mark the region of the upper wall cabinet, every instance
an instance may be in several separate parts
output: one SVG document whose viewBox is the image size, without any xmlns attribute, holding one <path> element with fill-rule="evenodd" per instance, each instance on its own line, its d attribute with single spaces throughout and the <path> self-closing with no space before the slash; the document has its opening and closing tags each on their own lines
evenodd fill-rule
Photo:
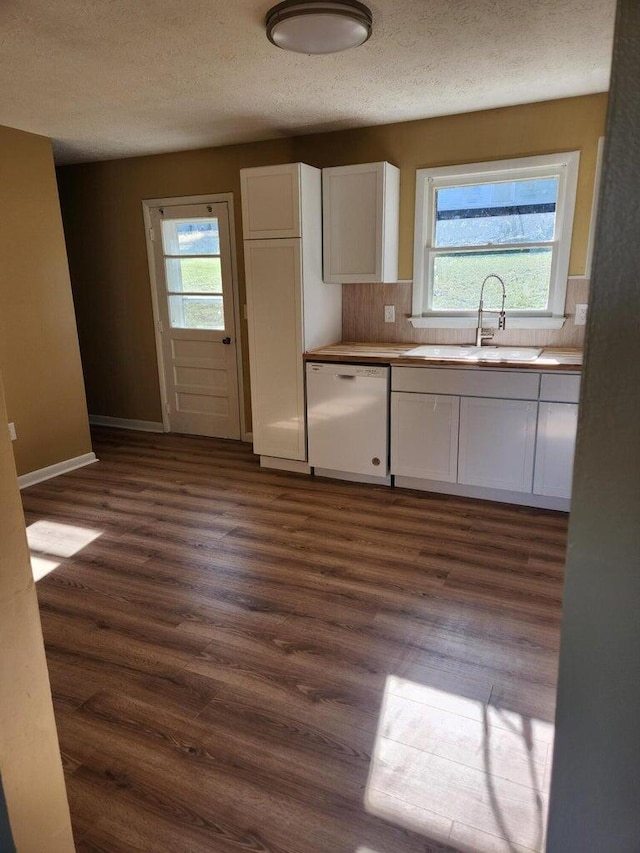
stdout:
<svg viewBox="0 0 640 853">
<path fill-rule="evenodd" d="M 323 278 L 325 282 L 341 283 L 394 282 L 398 277 L 399 204 L 400 172 L 398 168 L 386 162 L 369 164 L 327 168 L 323 170 Z"/>
<path fill-rule="evenodd" d="M 301 163 L 247 169 L 241 170 L 241 186 L 243 234 L 245 240 L 301 237 L 301 210 L 300 203 Z"/>
</svg>

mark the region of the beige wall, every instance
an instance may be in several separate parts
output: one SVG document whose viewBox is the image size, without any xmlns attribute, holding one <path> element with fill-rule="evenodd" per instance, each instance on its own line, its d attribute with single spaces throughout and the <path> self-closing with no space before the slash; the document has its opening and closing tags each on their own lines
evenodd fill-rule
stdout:
<svg viewBox="0 0 640 853">
<path fill-rule="evenodd" d="M 590 217 L 597 143 L 604 130 L 607 98 L 605 94 L 447 117 L 306 136 L 272 142 L 66 167 L 60 171 L 61 194 L 90 409 L 91 413 L 160 422 L 161 416 L 141 199 L 147 198 L 232 191 L 239 203 L 239 168 L 299 160 L 318 167 L 387 160 L 401 167 L 400 278 L 411 278 L 416 168 L 539 154 L 567 150 L 582 151 L 570 274 L 583 275 Z M 244 276 L 240 206 L 236 204 L 236 220 L 241 296 L 244 301 Z M 248 390 L 245 386 L 245 407 L 249 409 Z M 244 355 L 246 363 L 246 337 L 244 333 Z"/>
<path fill-rule="evenodd" d="M 0 236 L 2 267 L 0 274 L 0 365 L 4 378 L 9 420 L 15 423 L 19 439 L 13 444 L 19 475 L 86 453 L 91 450 L 82 373 L 65 246 L 50 141 L 45 138 L 0 126 L 0 181 L 2 202 Z"/>
<path fill-rule="evenodd" d="M 235 229 L 241 285 L 241 301 L 244 293 L 239 171 L 244 167 L 290 162 L 294 156 L 291 140 L 192 151 L 69 167 L 59 170 L 59 184 L 90 414 L 153 421 L 162 421 L 148 266 L 141 200 L 145 199 L 213 193 L 233 192 L 236 218 Z M 246 326 L 243 322 L 243 353 L 245 377 L 248 384 L 248 353 L 246 347 Z"/>
<path fill-rule="evenodd" d="M 52 704 L 35 588 L 30 566 L 24 519 L 17 485 L 15 465 L 8 435 L 6 410 L 0 381 L 0 544 L 0 755 L 0 770 L 14 840 L 19 853 L 71 853 L 74 849 L 68 806 Z"/>
<path fill-rule="evenodd" d="M 400 245 L 399 278 L 412 279 L 415 190 L 415 170 L 419 168 L 475 162 L 573 150 L 581 152 L 575 223 L 569 275 L 582 275 L 588 238 L 592 193 L 598 138 L 604 134 L 607 94 L 602 94 L 396 124 L 301 137 L 295 140 L 295 158 L 320 166 L 387 160 L 401 168 Z"/>
</svg>

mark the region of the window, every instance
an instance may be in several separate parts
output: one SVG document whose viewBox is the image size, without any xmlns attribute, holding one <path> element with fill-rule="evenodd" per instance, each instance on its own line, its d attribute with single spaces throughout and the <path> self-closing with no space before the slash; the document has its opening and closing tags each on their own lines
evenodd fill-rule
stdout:
<svg viewBox="0 0 640 853">
<path fill-rule="evenodd" d="M 220 330 L 225 329 L 218 218 L 169 219 L 162 222 L 162 239 L 170 319 L 171 328 L 207 329 Z"/>
<path fill-rule="evenodd" d="M 507 294 L 507 312 L 513 326 L 560 327 L 563 322 L 579 158 L 578 151 L 560 154 L 417 171 L 413 322 L 414 326 L 467 327 L 475 325 L 481 283 L 488 274 L 494 273 L 504 278 Z M 485 308 L 500 308 L 501 289 L 497 283 L 495 288 L 486 285 Z"/>
</svg>

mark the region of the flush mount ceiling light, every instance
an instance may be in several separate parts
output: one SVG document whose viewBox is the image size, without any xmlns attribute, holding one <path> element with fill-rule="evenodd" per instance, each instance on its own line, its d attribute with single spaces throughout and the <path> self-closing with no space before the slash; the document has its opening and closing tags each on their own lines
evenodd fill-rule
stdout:
<svg viewBox="0 0 640 853">
<path fill-rule="evenodd" d="M 368 40 L 372 31 L 372 15 L 368 7 L 354 0 L 344 0 L 344 2 L 325 2 L 325 0 L 285 0 L 272 8 L 267 14 L 266 19 L 267 36 L 272 43 L 283 49 L 306 54 L 328 54 L 359 46 Z"/>
</svg>

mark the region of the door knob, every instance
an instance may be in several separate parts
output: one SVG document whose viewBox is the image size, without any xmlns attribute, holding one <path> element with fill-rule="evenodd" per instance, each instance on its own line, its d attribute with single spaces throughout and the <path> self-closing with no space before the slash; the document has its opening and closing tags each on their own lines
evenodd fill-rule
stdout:
<svg viewBox="0 0 640 853">
<path fill-rule="evenodd" d="M 226 345 L 230 345 L 232 341 L 231 337 L 226 337 L 222 339 L 222 343 Z"/>
</svg>

